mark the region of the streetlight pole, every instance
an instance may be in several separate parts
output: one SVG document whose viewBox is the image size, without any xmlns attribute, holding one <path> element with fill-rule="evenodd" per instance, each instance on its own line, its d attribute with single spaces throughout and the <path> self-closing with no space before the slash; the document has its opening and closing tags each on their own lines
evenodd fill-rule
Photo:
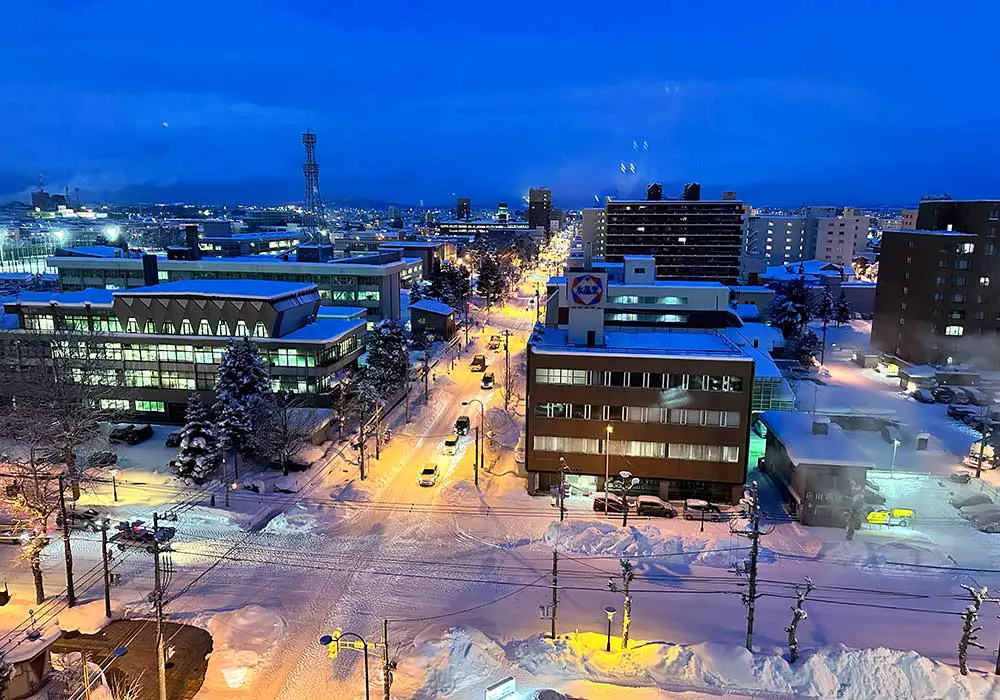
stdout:
<svg viewBox="0 0 1000 700">
<path fill-rule="evenodd" d="M 894 469 L 896 458 L 897 453 L 897 449 L 901 442 L 897 439 L 893 438 L 892 443 L 893 448 L 891 464 L 890 469 L 890 474 L 891 478 L 894 478 Z"/>
<path fill-rule="evenodd" d="M 484 405 L 480 399 L 472 399 L 462 402 L 462 406 L 467 406 L 473 403 L 477 403 L 481 411 L 480 429 L 477 437 L 477 441 L 482 440 L 481 446 L 478 452 L 478 457 L 480 461 L 480 465 L 474 465 L 475 477 L 475 485 L 478 486 L 478 472 L 480 467 L 485 468 L 485 453 L 486 437 L 484 417 L 485 413 Z"/>
<path fill-rule="evenodd" d="M 623 512 L 622 526 L 627 528 L 628 502 L 627 497 L 630 490 L 638 484 L 639 478 L 633 478 L 631 472 L 623 470 L 618 473 L 622 481 L 622 514 Z"/>
<path fill-rule="evenodd" d="M 608 606 L 604 610 L 608 620 L 606 652 L 611 652 L 611 643 L 612 621 L 617 611 L 613 606 Z"/>
<path fill-rule="evenodd" d="M 370 700 L 369 677 L 369 663 L 368 644 L 364 638 L 357 634 L 352 632 L 344 632 L 337 630 L 334 635 L 325 635 L 320 638 L 320 644 L 328 647 L 332 644 L 335 647 L 327 653 L 330 658 L 336 658 L 339 650 L 339 640 L 348 636 L 353 637 L 361 643 L 363 652 L 364 660 L 365 696 L 366 700 Z"/>
<path fill-rule="evenodd" d="M 607 517 L 609 513 L 608 497 L 609 495 L 608 489 L 610 457 L 609 448 L 611 436 L 613 432 L 613 426 L 609 424 L 606 427 L 605 454 L 605 480 L 604 484 L 605 502 L 605 516 Z"/>
</svg>

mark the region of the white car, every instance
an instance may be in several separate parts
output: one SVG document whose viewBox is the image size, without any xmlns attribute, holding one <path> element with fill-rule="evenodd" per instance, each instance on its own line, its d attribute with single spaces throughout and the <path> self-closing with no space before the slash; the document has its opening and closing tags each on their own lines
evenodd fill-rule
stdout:
<svg viewBox="0 0 1000 700">
<path fill-rule="evenodd" d="M 456 433 L 451 433 L 445 440 L 442 447 L 443 454 L 448 455 L 454 455 L 457 453 L 459 437 Z"/>
<path fill-rule="evenodd" d="M 418 481 L 419 485 L 429 487 L 435 485 L 438 474 L 438 466 L 435 464 L 427 464 L 421 472 Z"/>
</svg>

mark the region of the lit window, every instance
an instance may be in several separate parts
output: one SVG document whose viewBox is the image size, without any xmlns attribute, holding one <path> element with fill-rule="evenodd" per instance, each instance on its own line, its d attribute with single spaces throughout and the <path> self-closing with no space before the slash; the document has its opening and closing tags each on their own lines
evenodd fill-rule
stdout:
<svg viewBox="0 0 1000 700">
<path fill-rule="evenodd" d="M 135 318 L 128 318 L 126 326 L 126 333 L 138 333 L 139 329 L 137 321 Z"/>
<path fill-rule="evenodd" d="M 154 323 L 151 319 L 147 319 L 145 323 L 143 332 L 147 334 L 155 334 L 155 328 Z"/>
<path fill-rule="evenodd" d="M 180 335 L 193 335 L 194 333 L 192 325 L 188 319 L 183 319 L 181 323 L 180 330 Z"/>
<path fill-rule="evenodd" d="M 953 325 L 945 327 L 945 336 L 962 336 L 964 333 L 964 328 L 959 325 Z"/>
<path fill-rule="evenodd" d="M 975 243 L 964 243 L 960 245 L 959 252 L 965 254 L 973 253 L 975 249 Z"/>
<path fill-rule="evenodd" d="M 241 319 L 242 320 L 237 321 L 235 332 L 235 336 L 241 336 L 245 337 L 250 335 L 249 330 L 245 322 Z"/>
<path fill-rule="evenodd" d="M 988 276 L 983 276 L 979 278 L 979 284 L 982 286 L 990 286 L 990 277 Z"/>
<path fill-rule="evenodd" d="M 220 321 L 218 328 L 218 336 L 231 336 L 232 334 L 229 325 L 226 321 Z"/>
<path fill-rule="evenodd" d="M 263 322 L 256 322 L 253 333 L 253 337 L 258 338 L 265 338 L 269 337 L 268 330 Z"/>
<path fill-rule="evenodd" d="M 169 321 L 165 321 L 162 326 L 162 334 L 175 334 L 176 332 L 175 326 Z"/>
<path fill-rule="evenodd" d="M 199 324 L 198 335 L 212 335 L 211 327 L 209 323 L 206 319 L 202 319 Z"/>
</svg>

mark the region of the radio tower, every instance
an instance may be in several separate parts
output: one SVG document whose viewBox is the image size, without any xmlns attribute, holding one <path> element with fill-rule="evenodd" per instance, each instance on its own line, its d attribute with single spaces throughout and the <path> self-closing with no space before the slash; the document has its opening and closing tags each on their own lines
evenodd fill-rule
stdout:
<svg viewBox="0 0 1000 700">
<path fill-rule="evenodd" d="M 315 157 L 316 134 L 307 130 L 302 136 L 302 142 L 305 148 L 305 161 L 303 165 L 303 171 L 305 182 L 305 193 L 304 210 L 302 220 L 303 227 L 312 235 L 316 234 L 317 225 L 321 220 L 323 208 L 318 179 L 319 167 Z"/>
</svg>

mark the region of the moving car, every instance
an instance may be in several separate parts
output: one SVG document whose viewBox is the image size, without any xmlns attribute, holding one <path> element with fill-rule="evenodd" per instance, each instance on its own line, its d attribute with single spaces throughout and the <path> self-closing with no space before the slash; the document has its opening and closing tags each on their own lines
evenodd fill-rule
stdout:
<svg viewBox="0 0 1000 700">
<path fill-rule="evenodd" d="M 91 508 L 83 510 L 72 509 L 67 511 L 67 517 L 70 530 L 80 530 L 94 532 L 99 532 L 101 528 L 101 521 L 105 518 L 101 513 Z M 61 528 L 64 524 L 60 513 L 56 518 L 56 525 Z"/>
<path fill-rule="evenodd" d="M 915 519 L 915 511 L 908 508 L 895 508 L 888 510 L 881 510 L 871 511 L 867 516 L 867 521 L 871 524 L 877 524 L 893 526 L 907 526 Z"/>
<path fill-rule="evenodd" d="M 148 424 L 140 426 L 132 424 L 126 424 L 115 427 L 109 435 L 108 442 L 112 444 L 123 443 L 130 445 L 136 445 L 150 438 L 153 435 L 152 426 Z"/>
<path fill-rule="evenodd" d="M 469 416 L 463 415 L 458 417 L 455 423 L 455 432 L 459 435 L 464 435 L 469 434 L 471 423 Z"/>
<path fill-rule="evenodd" d="M 911 396 L 920 403 L 931 404 L 936 402 L 933 392 L 927 388 L 919 388 L 912 392 Z"/>
<path fill-rule="evenodd" d="M 476 372 L 485 372 L 486 367 L 487 363 L 485 355 L 479 354 L 480 355 L 475 355 L 470 365 L 471 371 Z"/>
<path fill-rule="evenodd" d="M 438 475 L 438 466 L 432 463 L 426 465 L 421 472 L 417 482 L 421 486 L 434 486 Z"/>
<path fill-rule="evenodd" d="M 444 455 L 453 455 L 457 453 L 459 437 L 455 432 L 445 438 L 442 450 Z"/>
<path fill-rule="evenodd" d="M 488 349 L 493 350 L 499 350 L 501 346 L 502 341 L 500 335 L 491 335 L 488 345 Z"/>
<path fill-rule="evenodd" d="M 619 513 L 623 512 L 623 503 L 621 498 L 613 493 L 597 492 L 594 494 L 593 507 L 593 511 L 605 511 Z M 607 501 L 607 507 L 604 506 Z"/>
<path fill-rule="evenodd" d="M 728 519 L 719 506 L 701 499 L 686 499 L 684 503 L 683 517 L 688 520 L 724 520 Z"/>
<path fill-rule="evenodd" d="M 656 496 L 642 495 L 637 498 L 637 514 L 656 517 L 663 517 L 672 518 L 677 516 L 677 510 L 672 506 Z"/>
<path fill-rule="evenodd" d="M 484 375 L 481 381 L 481 388 L 485 390 L 492 389 L 494 388 L 495 380 L 494 373 L 491 372 Z"/>
</svg>

